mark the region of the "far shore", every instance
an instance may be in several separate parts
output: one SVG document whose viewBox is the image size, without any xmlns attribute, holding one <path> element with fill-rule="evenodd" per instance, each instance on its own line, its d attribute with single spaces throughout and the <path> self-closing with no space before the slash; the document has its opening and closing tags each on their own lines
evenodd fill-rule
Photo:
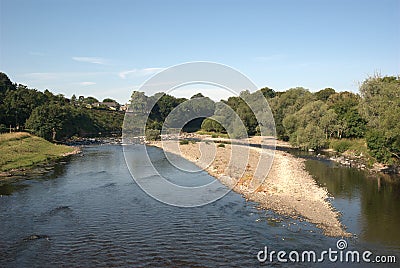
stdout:
<svg viewBox="0 0 400 268">
<path fill-rule="evenodd" d="M 18 176 L 24 176 L 31 173 L 35 173 L 37 169 L 46 170 L 46 167 L 50 166 L 58 160 L 68 157 L 68 156 L 80 153 L 80 147 L 54 144 L 43 139 L 25 132 L 18 132 L 14 133 L 0 134 L 0 150 L 2 154 L 0 157 L 0 180 L 3 179 L 12 178 Z"/>
<path fill-rule="evenodd" d="M 222 140 L 217 138 L 218 143 L 210 142 L 209 137 L 195 134 L 196 142 L 190 142 L 186 144 L 180 144 L 173 141 L 156 141 L 149 144 L 160 148 L 166 152 L 179 155 L 199 166 L 236 192 L 241 194 L 247 199 L 258 203 L 262 208 L 270 210 L 282 215 L 286 215 L 296 218 L 300 217 L 314 224 L 323 231 L 326 236 L 347 237 L 352 235 L 345 230 L 339 219 L 340 215 L 328 201 L 329 197 L 326 189 L 318 186 L 312 177 L 305 169 L 303 160 L 285 152 L 241 145 L 242 140 L 236 140 L 231 145 L 227 140 L 225 145 L 218 145 Z M 264 144 L 265 137 L 251 137 L 246 142 L 253 144 Z M 276 141 L 279 147 L 291 147 L 286 142 Z"/>
</svg>

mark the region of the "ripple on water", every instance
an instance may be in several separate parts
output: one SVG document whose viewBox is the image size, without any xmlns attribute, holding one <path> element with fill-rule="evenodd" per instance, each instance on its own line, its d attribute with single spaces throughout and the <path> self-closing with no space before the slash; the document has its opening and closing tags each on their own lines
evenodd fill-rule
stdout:
<svg viewBox="0 0 400 268">
<path fill-rule="evenodd" d="M 266 245 L 277 250 L 284 248 L 294 249 L 314 247 L 318 249 L 326 249 L 334 246 L 335 240 L 324 237 L 315 227 L 300 225 L 295 221 L 279 217 L 273 213 L 257 210 L 253 203 L 244 201 L 242 197 L 234 193 L 229 193 L 223 198 L 211 204 L 196 208 L 182 208 L 165 205 L 147 196 L 131 178 L 127 170 L 120 167 L 125 162 L 120 146 L 99 146 L 84 149 L 85 157 L 73 158 L 63 173 L 51 181 L 36 181 L 28 187 L 0 199 L 0 216 L 1 220 L 0 237 L 0 267 L 32 267 L 164 267 L 250 267 L 259 266 L 255 254 Z M 25 241 L 24 238 L 34 234 L 45 235 L 51 238 Z M 166 165 L 160 158 L 158 163 Z M 159 154 L 157 150 L 150 151 Z"/>
</svg>

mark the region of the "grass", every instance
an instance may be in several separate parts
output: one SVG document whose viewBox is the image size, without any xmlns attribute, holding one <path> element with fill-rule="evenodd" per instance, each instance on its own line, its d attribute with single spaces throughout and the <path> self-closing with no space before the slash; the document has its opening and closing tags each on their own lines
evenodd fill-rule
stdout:
<svg viewBox="0 0 400 268">
<path fill-rule="evenodd" d="M 14 169 L 19 169 L 31 167 L 41 163 L 43 163 L 60 158 L 66 154 L 71 153 L 75 150 L 75 148 L 63 145 L 57 145 L 40 138 L 24 132 L 20 132 L 18 133 L 14 133 L 0 134 L 0 171 L 6 171 Z"/>
</svg>

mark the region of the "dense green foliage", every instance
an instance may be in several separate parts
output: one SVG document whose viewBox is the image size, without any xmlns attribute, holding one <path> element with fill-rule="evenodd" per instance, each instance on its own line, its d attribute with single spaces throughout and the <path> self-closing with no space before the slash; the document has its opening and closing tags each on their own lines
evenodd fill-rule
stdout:
<svg viewBox="0 0 400 268">
<path fill-rule="evenodd" d="M 239 138 L 243 137 L 247 134 L 248 135 L 253 135 L 258 134 L 257 128 L 258 126 L 258 122 L 255 115 L 249 106 L 245 101 L 245 96 L 251 93 L 247 91 L 243 91 L 239 97 L 229 97 L 227 101 L 222 101 L 226 104 L 238 115 L 240 119 L 243 123 L 246 129 L 247 133 L 243 133 L 243 130 L 239 129 L 234 129 L 233 133 L 233 137 L 237 137 Z M 222 116 L 223 112 L 220 112 L 220 116 Z"/>
<path fill-rule="evenodd" d="M 149 139 L 158 139 L 162 129 L 183 129 L 183 131 L 197 131 L 201 129 L 206 132 L 227 133 L 233 138 L 242 138 L 248 135 L 261 135 L 263 128 L 272 131 L 267 135 L 276 135 L 279 139 L 290 141 L 293 145 L 305 150 L 331 147 L 338 151 L 343 152 L 352 148 L 351 140 L 363 140 L 370 156 L 383 163 L 399 163 L 400 156 L 400 77 L 384 77 L 374 76 L 366 79 L 360 87 L 360 94 L 348 92 L 337 92 L 331 88 L 326 88 L 314 93 L 302 87 L 292 88 L 284 92 L 277 92 L 270 88 L 266 87 L 252 93 L 245 90 L 238 96 L 215 102 L 199 93 L 193 95 L 190 99 L 178 98 L 161 92 L 149 97 L 142 92 L 133 91 L 128 111 L 130 115 L 125 121 L 126 127 L 142 126 L 149 131 L 136 133 L 144 135 Z M 69 99 L 60 94 L 56 96 L 47 90 L 42 92 L 12 83 L 5 73 L 0 73 L 0 132 L 6 132 L 9 128 L 20 129 L 29 128 L 33 133 L 50 140 L 61 140 L 76 136 L 90 136 L 121 132 L 124 116 L 124 112 L 114 111 L 100 105 L 95 97 L 74 96 Z M 261 99 L 265 98 L 268 102 L 274 118 L 268 116 L 268 111 L 262 105 Z M 114 99 L 106 98 L 102 102 L 114 102 Z"/>
<path fill-rule="evenodd" d="M 313 94 L 306 89 L 300 88 L 289 89 L 285 92 L 277 92 L 274 97 L 269 99 L 269 103 L 274 114 L 278 138 L 289 141 L 294 145 L 304 149 L 316 149 L 325 148 L 331 143 L 336 151 L 343 152 L 351 147 L 351 142 L 347 139 L 355 139 L 366 138 L 369 154 L 381 162 L 392 164 L 400 161 L 400 84 L 399 77 L 381 77 L 377 76 L 366 79 L 360 87 L 360 95 L 349 92 L 336 92 L 330 88 L 324 89 Z M 330 141 L 339 140 L 347 138 L 344 142 L 329 142 Z"/>
<path fill-rule="evenodd" d="M 368 147 L 375 157 L 381 162 L 392 163 L 400 160 L 400 77 L 382 77 L 376 76 L 368 78 L 364 81 L 360 88 L 361 97 L 360 110 L 368 123 L 366 138 Z"/>
<path fill-rule="evenodd" d="M 146 140 L 150 141 L 154 141 L 161 140 L 160 132 L 161 134 L 160 130 L 154 129 L 147 129 L 145 134 Z"/>
<path fill-rule="evenodd" d="M 204 119 L 213 115 L 215 103 L 207 97 L 205 97 L 200 93 L 196 94 L 189 99 L 181 98 L 176 98 L 165 93 L 161 92 L 149 97 L 142 92 L 134 91 L 132 94 L 128 110 L 132 116 L 128 116 L 125 123 L 130 129 L 139 128 L 145 125 L 147 129 L 162 130 L 163 126 L 169 128 L 177 128 L 182 129 L 187 132 L 193 132 L 200 129 Z"/>
<path fill-rule="evenodd" d="M 62 140 L 67 139 L 73 136 L 95 136 L 113 133 L 120 133 L 121 131 L 124 113 L 105 109 L 87 109 L 85 106 L 99 101 L 93 97 L 83 97 L 82 95 L 78 101 L 74 94 L 71 100 L 60 94 L 56 96 L 47 90 L 41 92 L 34 89 L 30 89 L 23 85 L 17 85 L 12 83 L 6 74 L 0 72 L 0 132 L 5 132 L 10 129 L 19 130 L 27 129 L 33 133 L 48 140 Z"/>
<path fill-rule="evenodd" d="M 342 153 L 350 149 L 352 145 L 352 142 L 349 140 L 345 139 L 341 139 L 339 140 L 332 140 L 330 144 L 331 147 L 336 151 Z"/>
<path fill-rule="evenodd" d="M 143 92 L 133 92 L 130 109 L 136 113 L 148 113 L 146 128 L 160 130 L 164 127 L 177 128 L 185 130 L 191 123 L 191 131 L 202 129 L 204 132 L 227 133 L 233 138 L 242 138 L 248 135 L 259 135 L 261 126 L 273 130 L 267 124 L 275 124 L 276 133 L 272 132 L 271 135 L 276 135 L 280 139 L 288 141 L 293 145 L 305 150 L 312 149 L 320 149 L 330 147 L 340 152 L 354 149 L 354 144 L 364 144 L 360 140 L 366 141 L 369 151 L 363 151 L 365 146 L 359 150 L 371 156 L 384 163 L 394 163 L 399 161 L 400 149 L 400 83 L 398 77 L 373 77 L 365 80 L 360 89 L 360 94 L 349 92 L 337 92 L 331 88 L 326 88 L 314 93 L 302 87 L 292 88 L 284 92 L 277 92 L 267 87 L 261 89 L 257 92 L 242 91 L 238 97 L 231 97 L 216 103 L 200 94 L 196 94 L 189 99 L 179 99 L 164 93 L 158 93 L 148 98 Z M 267 99 L 274 118 L 268 118 L 268 114 L 257 99 L 261 97 Z M 197 121 L 193 119 L 188 125 L 189 119 L 199 117 Z M 261 124 L 260 118 L 264 120 Z"/>
<path fill-rule="evenodd" d="M 206 118 L 202 123 L 201 128 L 202 129 L 208 132 L 215 132 L 222 133 L 226 133 L 226 131 L 219 122 L 218 122 L 214 119 L 210 118 Z"/>
</svg>

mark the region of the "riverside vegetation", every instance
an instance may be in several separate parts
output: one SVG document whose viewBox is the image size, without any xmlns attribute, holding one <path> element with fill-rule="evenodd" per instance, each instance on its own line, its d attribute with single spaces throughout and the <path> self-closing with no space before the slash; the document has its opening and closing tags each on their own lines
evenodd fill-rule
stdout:
<svg viewBox="0 0 400 268">
<path fill-rule="evenodd" d="M 15 131 L 16 133 L 0 134 L 0 173 L 2 177 L 10 175 L 11 170 L 17 170 L 27 169 L 47 162 L 51 162 L 66 155 L 77 152 L 76 148 L 50 143 L 63 141 L 80 137 L 89 137 L 114 134 L 120 135 L 124 112 L 111 110 L 105 106 L 91 107 L 99 101 L 92 97 L 82 97 L 78 99 L 74 96 L 69 99 L 60 94 L 55 95 L 46 89 L 43 93 L 20 84 L 12 83 L 6 74 L 0 72 L 0 133 Z M 102 103 L 117 103 L 111 99 L 105 99 Z M 17 131 L 28 131 L 32 134 L 24 132 Z"/>
<path fill-rule="evenodd" d="M 320 150 L 329 148 L 364 162 L 369 167 L 378 162 L 398 168 L 400 161 L 400 78 L 396 76 L 389 76 L 383 77 L 376 75 L 366 79 L 360 86 L 359 93 L 346 92 L 337 92 L 331 88 L 326 88 L 317 92 L 313 93 L 302 87 L 292 88 L 284 92 L 277 92 L 267 87 L 259 90 L 268 101 L 274 118 L 276 129 L 276 135 L 280 140 L 289 141 L 291 145 L 303 150 Z M 183 131 L 201 131 L 201 133 L 215 133 L 212 135 L 227 135 L 227 131 L 222 125 L 230 125 L 234 120 L 228 116 L 227 105 L 238 115 L 245 126 L 247 133 L 230 132 L 230 138 L 240 138 L 247 135 L 251 136 L 260 134 L 260 127 L 253 112 L 243 99 L 250 98 L 255 94 L 247 91 L 240 92 L 240 97 L 231 97 L 216 103 L 200 94 L 193 95 L 191 99 L 202 98 L 202 100 L 189 107 L 180 104 L 184 103 L 186 99 L 178 98 L 162 93 L 158 93 L 153 96 L 147 96 L 142 92 L 135 91 L 132 95 L 130 107 L 134 112 L 137 107 L 144 110 L 149 103 L 154 103 L 154 98 L 158 100 L 154 106 L 149 108 L 149 118 L 146 125 L 149 140 L 157 140 L 168 115 L 174 108 L 186 110 L 180 114 L 186 114 L 189 109 L 193 115 L 199 110 L 209 116 L 194 120 L 184 126 Z"/>
<path fill-rule="evenodd" d="M 400 77 L 382 77 L 376 76 L 365 79 L 360 88 L 360 94 L 348 92 L 337 92 L 333 89 L 329 88 L 313 93 L 303 88 L 293 88 L 283 92 L 277 92 L 269 88 L 263 88 L 253 94 L 248 91 L 241 92 L 239 97 L 231 97 L 216 103 L 199 93 L 191 97 L 192 102 L 187 102 L 186 98 L 177 98 L 161 92 L 149 97 L 142 92 L 134 91 L 127 109 L 133 115 L 129 119 L 137 120 L 137 114 L 144 113 L 146 117 L 144 134 L 148 140 L 159 140 L 163 125 L 173 125 L 168 116 L 173 110 L 181 110 L 180 115 L 203 115 L 189 122 L 183 127 L 183 131 L 211 133 L 211 137 L 219 137 L 239 139 L 247 135 L 254 137 L 261 134 L 260 126 L 253 111 L 244 100 L 255 98 L 255 93 L 261 94 L 267 99 L 274 117 L 277 137 L 303 150 L 318 150 L 330 147 L 341 153 L 350 153 L 367 158 L 370 164 L 376 161 L 391 165 L 398 165 L 400 152 Z M 124 113 L 110 110 L 104 107 L 94 108 L 91 104 L 98 101 L 92 97 L 69 99 L 61 95 L 55 95 L 48 91 L 42 92 L 12 83 L 5 74 L 0 73 L 0 124 L 5 132 L 8 126 L 15 129 L 26 129 L 41 138 L 24 133 L 3 134 L 0 145 L 3 155 L 0 159 L 1 170 L 5 171 L 15 168 L 27 167 L 72 153 L 73 149 L 52 144 L 44 140 L 59 141 L 89 135 L 99 135 L 101 131 L 110 134 L 114 132 L 122 133 Z M 222 162 L 217 165 L 211 165 L 208 170 L 211 174 L 221 179 L 225 175 L 233 179 L 234 190 L 259 203 L 266 208 L 288 215 L 295 216 L 299 215 L 321 227 L 327 235 L 338 236 L 350 236 L 339 222 L 339 214 L 332 208 L 327 200 L 327 192 L 316 184 L 312 178 L 305 170 L 301 161 L 285 153 L 278 152 L 267 184 L 263 184 L 254 191 L 250 186 L 257 160 L 246 166 L 247 176 L 232 175 L 230 170 L 222 170 L 230 155 L 231 144 L 218 141 L 221 145 L 217 147 Z M 187 147 L 188 155 L 182 155 L 193 161 L 197 159 L 199 155 L 190 156 L 200 144 L 183 139 L 180 144 Z M 234 111 L 245 126 L 245 130 L 239 130 L 231 125 L 235 123 L 229 110 Z M 252 148 L 252 157 L 256 158 L 264 151 Z"/>
<path fill-rule="evenodd" d="M 50 141 L 61 141 L 75 137 L 81 137 L 107 135 L 114 133 L 120 135 L 124 116 L 124 112 L 117 110 L 119 105 L 113 99 L 106 99 L 102 102 L 98 102 L 94 97 L 87 97 L 81 96 L 77 99 L 74 94 L 70 99 L 61 94 L 55 95 L 47 90 L 41 92 L 35 89 L 31 89 L 21 84 L 12 83 L 6 74 L 0 72 L 0 133 L 3 132 L 25 130 Z M 102 105 L 102 103 L 115 103 L 115 110 L 111 110 L 106 106 Z M 93 104 L 99 104 L 96 108 Z"/>
<path fill-rule="evenodd" d="M 19 132 L 15 133 L 10 133 L 0 134 L 0 172 L 5 172 L 4 175 L 8 175 L 7 171 L 19 169 L 29 168 L 35 165 L 55 160 L 60 158 L 77 152 L 77 148 L 63 145 L 58 145 L 47 141 L 42 138 L 23 132 Z"/>
<path fill-rule="evenodd" d="M 329 87 L 313 93 L 302 87 L 292 88 L 284 92 L 278 92 L 267 87 L 259 90 L 267 99 L 274 117 L 277 137 L 282 140 L 288 141 L 294 146 L 304 150 L 316 150 L 331 148 L 339 152 L 344 152 L 361 158 L 370 166 L 377 162 L 398 167 L 400 160 L 400 81 L 398 76 L 375 76 L 366 79 L 360 86 L 359 93 L 345 92 L 337 92 Z M 104 135 L 112 133 L 121 134 L 124 112 L 110 110 L 101 106 L 94 108 L 90 105 L 97 102 L 96 98 L 80 96 L 78 100 L 74 95 L 69 99 L 62 95 L 55 95 L 47 90 L 42 92 L 12 83 L 5 73 L 0 73 L 0 132 L 6 132 L 10 129 L 27 129 L 33 134 L 51 141 L 69 139 L 74 137 Z M 243 100 L 252 97 L 254 93 L 243 91 L 239 97 L 231 97 L 216 103 L 200 94 L 193 95 L 191 99 L 202 98 L 195 106 L 189 108 L 203 111 L 203 117 L 194 120 L 185 125 L 183 130 L 189 132 L 198 130 L 226 134 L 226 130 L 218 122 L 228 121 L 227 112 L 221 103 L 227 104 L 239 117 L 245 126 L 247 133 L 231 133 L 232 138 L 239 138 L 247 134 L 251 136 L 260 134 L 260 127 L 253 112 Z M 131 110 L 148 110 L 149 116 L 146 125 L 148 136 L 152 139 L 159 139 L 160 131 L 169 113 L 180 104 L 184 108 L 185 98 L 177 98 L 161 92 L 149 97 L 142 92 L 134 91 L 129 106 Z M 153 107 L 146 107 L 152 98 L 158 100 Z"/>
</svg>

